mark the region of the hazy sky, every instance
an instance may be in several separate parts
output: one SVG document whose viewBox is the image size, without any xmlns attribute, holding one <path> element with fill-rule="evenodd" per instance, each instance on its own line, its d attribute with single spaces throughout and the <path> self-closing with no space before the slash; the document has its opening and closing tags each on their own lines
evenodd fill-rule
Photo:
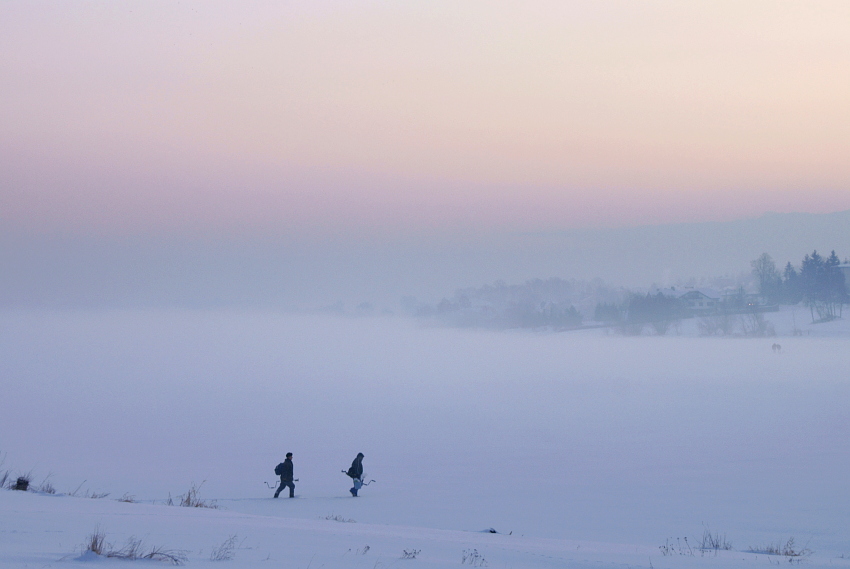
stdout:
<svg viewBox="0 0 850 569">
<path fill-rule="evenodd" d="M 3 2 L 0 6 L 0 222 L 9 227 L 94 234 L 258 232 L 308 238 L 452 231 L 530 231 L 741 218 L 769 211 L 836 211 L 850 208 L 850 32 L 850 3 L 761 1 L 507 2 L 489 0 L 461 2 Z"/>
</svg>

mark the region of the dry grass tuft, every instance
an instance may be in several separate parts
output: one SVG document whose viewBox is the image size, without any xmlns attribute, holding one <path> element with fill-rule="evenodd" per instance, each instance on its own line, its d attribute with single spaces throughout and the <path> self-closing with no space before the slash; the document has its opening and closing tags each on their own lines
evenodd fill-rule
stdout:
<svg viewBox="0 0 850 569">
<path fill-rule="evenodd" d="M 146 548 L 140 539 L 131 536 L 125 545 L 119 549 L 115 549 L 105 541 L 106 537 L 105 532 L 98 526 L 88 538 L 84 544 L 85 552 L 91 552 L 99 556 L 128 560 L 148 560 L 168 562 L 173 565 L 183 565 L 187 559 L 187 553 L 182 550 L 167 549 L 161 546 Z"/>
<path fill-rule="evenodd" d="M 793 535 L 785 543 L 779 542 L 759 547 L 751 547 L 748 552 L 788 557 L 789 561 L 793 558 L 802 558 L 810 556 L 813 552 L 806 547 L 800 548 L 796 545 Z"/>
<path fill-rule="evenodd" d="M 199 494 L 201 488 L 205 482 L 204 480 L 199 486 L 193 483 L 188 491 L 184 494 L 177 496 L 176 501 L 170 495 L 166 503 L 168 505 L 177 505 L 183 507 L 218 509 L 218 506 L 214 500 L 210 501 L 201 498 Z"/>
<path fill-rule="evenodd" d="M 236 534 L 232 535 L 219 546 L 213 549 L 210 556 L 210 561 L 229 561 L 233 559 L 235 555 L 236 543 L 238 538 Z"/>
</svg>

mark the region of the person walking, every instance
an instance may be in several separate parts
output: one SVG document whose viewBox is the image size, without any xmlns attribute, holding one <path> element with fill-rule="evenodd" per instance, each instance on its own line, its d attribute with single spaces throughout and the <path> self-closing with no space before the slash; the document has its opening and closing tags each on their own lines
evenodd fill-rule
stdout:
<svg viewBox="0 0 850 569">
<path fill-rule="evenodd" d="M 295 488 L 293 476 L 292 452 L 288 452 L 286 455 L 285 461 L 279 465 L 280 478 L 281 482 L 273 497 L 278 498 L 280 493 L 285 487 L 289 487 L 289 497 L 294 499 L 294 490 Z"/>
<path fill-rule="evenodd" d="M 353 479 L 353 487 L 349 490 L 353 497 L 357 497 L 359 489 L 361 488 L 363 484 L 362 480 L 363 472 L 362 460 L 364 457 L 363 453 L 358 453 L 351 466 L 346 473 L 350 477 Z"/>
</svg>

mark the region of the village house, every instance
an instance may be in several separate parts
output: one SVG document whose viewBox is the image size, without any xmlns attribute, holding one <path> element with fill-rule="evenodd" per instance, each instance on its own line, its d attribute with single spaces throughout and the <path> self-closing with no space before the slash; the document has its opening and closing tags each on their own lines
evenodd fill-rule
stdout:
<svg viewBox="0 0 850 569">
<path fill-rule="evenodd" d="M 682 288 L 670 287 L 657 290 L 650 294 L 660 293 L 665 296 L 678 299 L 689 312 L 696 315 L 712 313 L 718 311 L 722 305 L 722 295 L 713 289 L 705 288 L 683 287 Z"/>
<path fill-rule="evenodd" d="M 719 309 L 721 301 L 721 294 L 713 289 L 703 288 L 684 288 L 677 291 L 677 298 L 684 303 L 691 312 L 698 314 L 702 314 L 715 312 Z"/>
</svg>

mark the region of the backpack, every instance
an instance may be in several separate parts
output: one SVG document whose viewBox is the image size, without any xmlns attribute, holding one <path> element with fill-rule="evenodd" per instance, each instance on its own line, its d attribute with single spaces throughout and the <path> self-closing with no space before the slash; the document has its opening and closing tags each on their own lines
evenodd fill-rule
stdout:
<svg viewBox="0 0 850 569">
<path fill-rule="evenodd" d="M 356 472 L 355 466 L 353 463 L 346 473 L 346 475 L 354 479 L 358 479 L 363 476 L 362 475 L 362 465 L 361 468 L 361 473 L 359 476 Z"/>
<path fill-rule="evenodd" d="M 282 475 L 284 468 L 284 463 L 280 463 L 275 467 L 274 471 L 275 475 L 279 476 Z"/>
</svg>

